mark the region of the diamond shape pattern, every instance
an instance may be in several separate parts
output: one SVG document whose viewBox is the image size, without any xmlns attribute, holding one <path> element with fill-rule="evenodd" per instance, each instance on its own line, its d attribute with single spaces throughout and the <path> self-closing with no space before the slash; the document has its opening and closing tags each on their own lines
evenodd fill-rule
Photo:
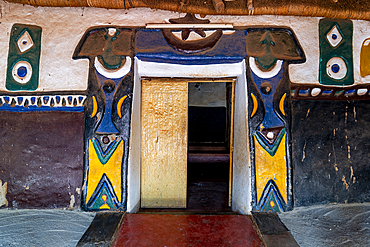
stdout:
<svg viewBox="0 0 370 247">
<path fill-rule="evenodd" d="M 23 53 L 27 51 L 32 47 L 34 46 L 34 43 L 30 35 L 27 31 L 25 31 L 22 36 L 18 39 L 17 44 L 19 49 L 21 53 Z"/>
<path fill-rule="evenodd" d="M 339 45 L 343 38 L 337 26 L 335 25 L 329 32 L 326 36 L 326 37 L 328 41 L 332 47 L 335 47 Z"/>
</svg>

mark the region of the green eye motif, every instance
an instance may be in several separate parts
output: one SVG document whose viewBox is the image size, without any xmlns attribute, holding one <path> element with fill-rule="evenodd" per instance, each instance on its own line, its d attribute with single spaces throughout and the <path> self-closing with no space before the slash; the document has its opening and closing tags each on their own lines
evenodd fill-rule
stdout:
<svg viewBox="0 0 370 247">
<path fill-rule="evenodd" d="M 320 60 L 319 75 L 319 83 L 326 85 L 354 85 L 352 47 L 352 40 L 353 26 L 352 21 L 348 20 L 321 19 L 319 23 Z"/>
<path fill-rule="evenodd" d="M 41 33 L 42 31 L 41 27 L 31 25 L 13 24 L 9 42 L 9 51 L 7 67 L 7 71 L 6 86 L 7 90 L 14 91 L 25 90 L 32 91 L 38 89 L 39 79 L 39 64 L 41 48 Z"/>
</svg>

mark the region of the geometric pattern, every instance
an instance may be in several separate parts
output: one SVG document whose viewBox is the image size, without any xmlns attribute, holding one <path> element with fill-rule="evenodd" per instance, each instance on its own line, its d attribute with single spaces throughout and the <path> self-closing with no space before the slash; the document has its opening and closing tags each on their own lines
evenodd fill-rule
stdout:
<svg viewBox="0 0 370 247">
<path fill-rule="evenodd" d="M 135 31 L 131 28 L 118 28 L 106 26 L 88 29 L 80 40 L 72 56 L 73 59 L 89 59 L 89 64 L 87 96 L 85 107 L 84 150 L 84 182 L 82 198 L 82 208 L 87 211 L 112 210 L 125 210 L 126 206 L 127 186 L 127 167 L 129 148 L 128 142 L 130 138 L 131 116 L 131 98 L 133 87 L 133 71 L 134 37 Z"/>
<path fill-rule="evenodd" d="M 0 110 L 13 111 L 19 111 L 23 112 L 28 111 L 41 111 L 45 110 L 52 111 L 83 111 L 86 98 L 85 95 L 31 95 L 24 96 L 16 95 L 4 95 L 0 97 Z"/>
<path fill-rule="evenodd" d="M 351 20 L 345 20 L 322 18 L 319 22 L 319 51 L 320 55 L 319 60 L 319 80 L 320 84 L 325 85 L 345 86 L 354 84 L 353 55 L 353 24 Z"/>
<path fill-rule="evenodd" d="M 278 28 L 262 27 L 248 30 L 246 40 L 248 59 L 245 59 L 247 66 L 246 72 L 248 89 L 251 95 L 248 99 L 249 106 L 248 110 L 250 114 L 249 121 L 249 132 L 252 168 L 252 195 L 253 199 L 252 210 L 261 211 L 271 211 L 276 212 L 290 210 L 292 206 L 292 181 L 291 150 L 290 140 L 291 112 L 290 82 L 288 74 L 288 66 L 292 63 L 303 63 L 306 59 L 304 53 L 292 31 L 287 28 Z"/>
<path fill-rule="evenodd" d="M 266 195 L 265 197 L 261 198 L 259 205 L 261 205 L 260 211 L 271 212 L 283 212 L 283 208 L 280 202 L 281 198 L 281 196 L 276 185 L 271 179 L 266 185 L 264 194 Z"/>
<path fill-rule="evenodd" d="M 117 206 L 112 199 L 114 197 L 111 193 L 106 183 L 103 183 L 103 185 L 100 190 L 99 194 L 95 197 L 95 199 L 91 204 L 91 209 L 94 210 L 114 209 L 118 207 Z"/>
<path fill-rule="evenodd" d="M 39 67 L 41 51 L 41 44 L 42 28 L 38 26 L 22 24 L 14 24 L 11 29 L 9 40 L 9 44 L 5 86 L 8 91 L 33 91 L 37 89 L 39 84 Z"/>
<path fill-rule="evenodd" d="M 275 142 L 276 151 L 271 156 L 271 153 L 266 151 L 266 149 L 257 140 L 256 135 L 254 136 L 255 158 L 256 187 L 257 193 L 257 201 L 259 205 L 261 196 L 266 193 L 265 189 L 269 181 L 273 181 L 275 185 L 275 191 L 281 191 L 283 202 L 287 202 L 287 185 L 286 181 L 287 175 L 286 154 L 286 133 L 281 133 L 282 137 L 279 142 Z"/>
<path fill-rule="evenodd" d="M 122 166 L 124 146 L 124 141 L 118 138 L 109 146 L 104 153 L 99 143 L 99 141 L 95 138 L 89 140 L 88 149 L 88 160 L 89 158 L 87 176 L 86 181 L 86 186 L 85 203 L 88 205 L 89 209 L 97 209 L 99 203 L 99 208 L 104 205 L 104 209 L 113 208 L 117 208 L 117 205 L 121 203 L 122 197 Z M 102 205 L 102 200 L 104 201 Z"/>
<path fill-rule="evenodd" d="M 286 131 L 284 127 L 278 134 L 278 135 L 274 143 L 273 144 L 269 144 L 262 136 L 259 131 L 256 131 L 255 135 L 254 133 L 254 136 L 258 142 L 264 149 L 264 150 L 268 152 L 270 156 L 274 156 L 277 151 L 282 140 L 285 135 Z"/>
<path fill-rule="evenodd" d="M 293 100 L 343 100 L 369 100 L 370 98 L 369 92 L 370 92 L 370 85 L 359 84 L 354 86 L 349 86 L 340 88 L 333 86 L 313 85 L 294 83 L 292 83 L 291 87 L 291 91 L 290 93 Z"/>
<path fill-rule="evenodd" d="M 17 44 L 19 49 L 21 53 L 23 53 L 30 49 L 30 48 L 34 46 L 34 43 L 30 35 L 27 31 L 25 31 L 22 36 L 18 39 Z"/>
<path fill-rule="evenodd" d="M 327 35 L 326 37 L 328 41 L 331 45 L 332 47 L 336 47 L 342 40 L 343 38 L 339 30 L 337 29 L 339 29 L 336 24 Z"/>
</svg>

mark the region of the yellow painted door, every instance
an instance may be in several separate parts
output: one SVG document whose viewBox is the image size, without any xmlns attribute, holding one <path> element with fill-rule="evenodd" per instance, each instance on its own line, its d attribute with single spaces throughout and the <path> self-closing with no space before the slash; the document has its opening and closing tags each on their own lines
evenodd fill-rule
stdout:
<svg viewBox="0 0 370 247">
<path fill-rule="evenodd" d="M 188 81 L 181 82 L 142 80 L 142 113 L 141 117 L 142 131 L 141 154 L 141 207 L 154 208 L 186 208 L 187 176 L 187 134 L 188 112 Z"/>
</svg>

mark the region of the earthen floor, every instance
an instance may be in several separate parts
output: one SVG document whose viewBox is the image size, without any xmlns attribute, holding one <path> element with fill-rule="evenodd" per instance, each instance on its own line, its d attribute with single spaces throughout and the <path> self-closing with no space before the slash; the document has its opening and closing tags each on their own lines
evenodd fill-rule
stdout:
<svg viewBox="0 0 370 247">
<path fill-rule="evenodd" d="M 246 247 L 263 246 L 258 235 L 254 229 L 251 218 L 247 216 L 237 215 L 174 215 L 168 214 L 164 215 L 150 214 L 130 214 L 125 216 L 113 247 L 149 246 L 153 247 L 174 246 L 207 246 L 211 247 L 222 246 L 244 246 Z"/>
<path fill-rule="evenodd" d="M 0 246 L 23 247 L 67 247 L 76 246 L 82 236 L 91 223 L 95 216 L 95 213 L 87 212 L 56 209 L 39 210 L 35 209 L 0 209 Z"/>
<path fill-rule="evenodd" d="M 297 207 L 293 211 L 282 213 L 278 215 L 298 243 L 300 247 L 323 246 L 370 246 L 370 203 L 363 203 L 361 204 L 345 204 L 325 205 L 306 207 Z M 75 246 L 89 227 L 94 218 L 98 214 L 79 211 L 73 211 L 53 209 L 46 210 L 4 209 L 0 209 L 0 246 L 25 247 L 31 247 L 35 246 L 42 247 L 68 247 Z M 97 242 L 86 243 L 79 246 L 108 246 L 113 239 L 108 239 L 107 242 L 100 242 L 101 245 L 96 245 Z M 127 216 L 127 221 L 134 219 L 136 215 L 140 217 L 149 216 L 146 214 L 138 214 L 132 215 L 128 214 L 122 219 L 122 223 Z M 164 225 L 160 225 L 152 221 L 148 218 L 152 228 L 163 229 Z M 278 246 L 276 243 L 282 237 L 271 234 L 270 239 L 275 240 L 275 244 L 266 246 Z M 178 221 L 173 228 L 178 230 L 177 234 L 181 233 L 182 228 L 178 228 L 182 223 Z M 118 231 L 117 236 L 117 240 L 122 237 Z M 204 230 L 212 230 L 206 227 Z M 185 218 L 177 217 L 180 220 Z M 198 221 L 194 219 L 194 224 Z M 97 229 L 99 234 L 99 227 Z M 102 230 L 100 227 L 100 234 Z"/>
<path fill-rule="evenodd" d="M 337 204 L 323 205 L 304 207 L 298 207 L 291 211 L 278 214 L 282 221 L 290 231 L 295 239 L 301 247 L 324 247 L 333 246 L 337 247 L 342 246 L 359 247 L 370 246 L 370 203 L 354 203 L 352 204 Z"/>
</svg>

